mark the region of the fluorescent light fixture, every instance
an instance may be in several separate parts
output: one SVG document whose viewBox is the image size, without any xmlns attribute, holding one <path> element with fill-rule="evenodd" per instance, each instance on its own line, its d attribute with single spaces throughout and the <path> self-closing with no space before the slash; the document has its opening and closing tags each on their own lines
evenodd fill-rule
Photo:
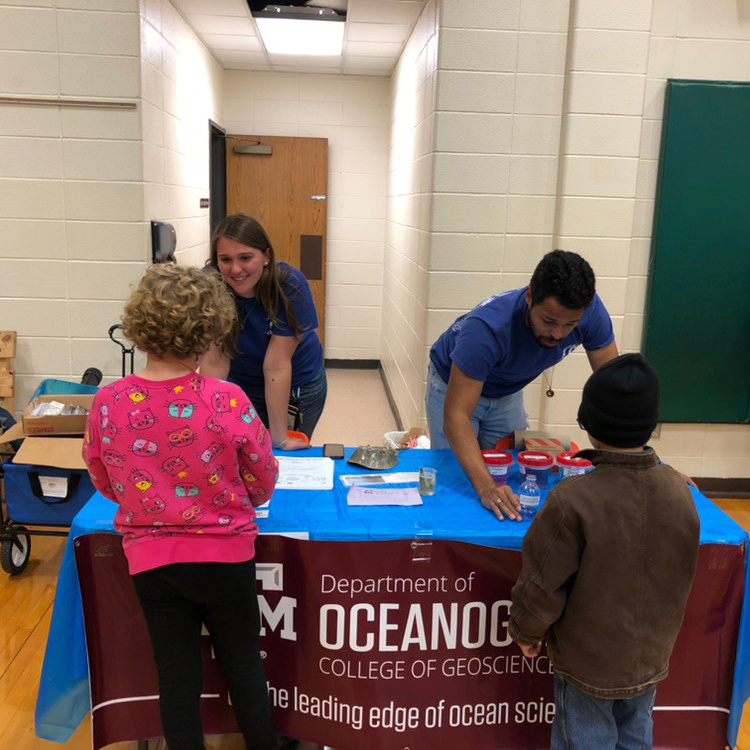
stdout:
<svg viewBox="0 0 750 750">
<path fill-rule="evenodd" d="M 264 10 L 253 14 L 266 49 L 271 54 L 307 55 L 316 56 L 340 56 L 342 53 L 345 24 L 345 17 L 330 9 L 306 7 L 267 6 Z"/>
</svg>

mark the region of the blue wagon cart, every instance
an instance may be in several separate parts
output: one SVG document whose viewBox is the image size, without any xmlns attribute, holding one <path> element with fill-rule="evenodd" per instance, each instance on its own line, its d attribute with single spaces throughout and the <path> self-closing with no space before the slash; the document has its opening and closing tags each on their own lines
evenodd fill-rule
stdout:
<svg viewBox="0 0 750 750">
<path fill-rule="evenodd" d="M 27 567 L 31 553 L 31 535 L 67 537 L 72 519 L 95 491 L 86 471 L 79 469 L 61 469 L 45 466 L 15 463 L 9 460 L 12 454 L 2 455 L 3 462 L 0 466 L 0 478 L 4 479 L 5 509 L 0 504 L 0 564 L 5 572 L 12 576 L 22 573 Z M 78 395 L 95 393 L 102 374 L 94 368 L 89 368 L 80 383 L 49 379 L 43 381 L 31 397 L 30 402 L 41 395 Z M 16 421 L 6 412 L 4 431 L 12 426 Z M 13 447 L 17 449 L 22 441 L 14 441 Z"/>
</svg>

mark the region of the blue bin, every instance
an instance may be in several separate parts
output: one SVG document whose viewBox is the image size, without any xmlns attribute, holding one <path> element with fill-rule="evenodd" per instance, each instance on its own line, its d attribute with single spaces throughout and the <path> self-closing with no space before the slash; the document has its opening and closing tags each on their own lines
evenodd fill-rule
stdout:
<svg viewBox="0 0 750 750">
<path fill-rule="evenodd" d="M 87 385 L 54 379 L 45 379 L 40 384 L 37 389 L 31 397 L 29 403 L 39 396 L 52 395 L 82 395 L 95 393 L 100 389 L 96 386 Z"/>
</svg>

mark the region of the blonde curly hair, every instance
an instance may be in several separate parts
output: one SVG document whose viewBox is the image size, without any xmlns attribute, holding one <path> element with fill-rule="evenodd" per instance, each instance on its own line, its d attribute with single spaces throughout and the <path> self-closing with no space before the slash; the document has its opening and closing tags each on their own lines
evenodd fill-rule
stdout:
<svg viewBox="0 0 750 750">
<path fill-rule="evenodd" d="M 213 273 L 207 274 L 196 268 L 179 266 L 174 264 L 160 264 L 149 267 L 126 304 L 122 319 L 124 335 L 141 350 L 159 359 L 183 359 L 197 357 L 206 353 L 212 344 L 223 346 L 235 323 L 236 309 L 232 296 L 219 276 Z"/>
</svg>

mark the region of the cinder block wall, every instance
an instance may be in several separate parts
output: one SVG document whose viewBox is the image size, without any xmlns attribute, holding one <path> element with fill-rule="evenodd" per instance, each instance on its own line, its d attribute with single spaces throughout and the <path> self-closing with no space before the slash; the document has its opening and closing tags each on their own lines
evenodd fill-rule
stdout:
<svg viewBox="0 0 750 750">
<path fill-rule="evenodd" d="M 387 151 L 389 132 L 389 79 L 382 77 L 224 71 L 224 126 L 229 134 L 243 134 L 327 138 L 329 151 L 327 212 L 326 358 L 379 360 L 380 351 L 385 221 Z"/>
<path fill-rule="evenodd" d="M 402 231 L 399 194 L 389 182 L 385 279 L 393 279 L 384 296 L 383 363 L 404 423 L 424 423 L 423 397 L 429 347 L 453 319 L 489 295 L 525 285 L 542 254 L 556 247 L 581 252 L 595 267 L 599 292 L 611 313 L 620 351 L 639 350 L 641 344 L 664 92 L 667 78 L 750 80 L 750 18 L 744 3 L 722 0 L 708 4 L 698 0 L 636 0 L 628 4 L 610 0 L 474 0 L 436 0 L 427 5 L 393 81 L 393 128 L 415 117 L 407 102 L 418 95 L 425 79 L 432 82 L 430 103 L 420 116 L 420 127 L 400 128 L 399 152 L 392 148 L 389 176 L 402 171 L 399 185 L 418 185 L 430 195 L 429 208 L 417 212 L 413 196 L 411 232 Z M 654 445 L 666 461 L 695 476 L 750 477 L 750 427 L 731 425 L 665 425 Z M 545 376 L 552 379 L 555 398 L 544 397 L 548 382 L 542 377 L 525 390 L 532 426 L 564 432 L 584 446 L 587 440 L 574 424 L 581 388 L 590 371 L 584 352 L 574 354 Z M 438 55 L 419 57 L 428 27 Z M 395 157 L 409 151 L 426 155 L 407 163 Z M 417 75 L 406 75 L 406 62 L 416 63 Z M 421 166 L 431 164 L 426 183 Z"/>
<path fill-rule="evenodd" d="M 89 365 L 106 369 L 107 353 L 102 340 L 109 326 L 117 320 L 130 283 L 139 277 L 144 266 L 146 244 L 140 114 L 139 110 L 75 109 L 2 104 L 0 112 L 0 327 L 19 331 L 15 369 L 17 373 L 16 406 L 24 405 L 42 377 L 78 378 Z M 53 4 L 40 2 L 0 8 L 0 95 L 88 98 L 136 102 L 140 99 L 140 28 L 138 0 L 115 0 L 97 3 L 71 1 Z"/>
</svg>

